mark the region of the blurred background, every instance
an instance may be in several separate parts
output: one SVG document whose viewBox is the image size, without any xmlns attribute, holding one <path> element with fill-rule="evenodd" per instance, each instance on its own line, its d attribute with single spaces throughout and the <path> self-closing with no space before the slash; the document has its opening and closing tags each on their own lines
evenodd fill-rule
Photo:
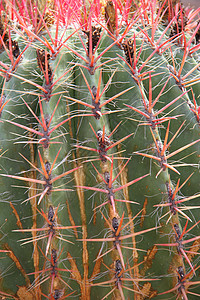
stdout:
<svg viewBox="0 0 200 300">
<path fill-rule="evenodd" d="M 200 7 L 200 0 L 181 0 L 181 1 L 185 6 L 189 6 L 188 5 L 196 9 Z"/>
</svg>

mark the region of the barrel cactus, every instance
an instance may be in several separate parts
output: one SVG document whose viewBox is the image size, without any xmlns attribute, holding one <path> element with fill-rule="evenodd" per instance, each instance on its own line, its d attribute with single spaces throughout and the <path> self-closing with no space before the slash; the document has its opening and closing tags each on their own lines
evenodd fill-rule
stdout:
<svg viewBox="0 0 200 300">
<path fill-rule="evenodd" d="M 200 239 L 199 229 L 200 217 L 199 203 L 200 197 L 200 105 L 200 34 L 199 9 L 195 10 L 185 7 L 178 1 L 97 1 L 89 2 L 60 0 L 48 1 L 11 1 L 5 0 L 1 2 L 0 39 L 0 192 L 1 200 L 0 219 L 1 223 L 0 270 L 0 299 L 136 299 L 197 299 L 200 295 L 199 261 Z"/>
</svg>

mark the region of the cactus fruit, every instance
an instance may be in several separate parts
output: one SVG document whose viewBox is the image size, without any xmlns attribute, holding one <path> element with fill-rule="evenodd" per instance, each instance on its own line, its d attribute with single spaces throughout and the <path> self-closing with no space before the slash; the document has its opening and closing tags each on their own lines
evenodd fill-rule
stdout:
<svg viewBox="0 0 200 300">
<path fill-rule="evenodd" d="M 49 1 L 13 1 L 5 0 L 1 2 L 0 39 L 0 192 L 1 200 L 0 219 L 1 223 L 0 268 L 0 299 L 136 299 L 197 299 L 200 295 L 199 257 L 200 251 L 200 208 L 199 204 L 200 196 L 200 104 L 200 34 L 199 9 L 195 10 L 185 7 L 178 1 L 126 1 L 88 2 L 59 0 Z"/>
</svg>

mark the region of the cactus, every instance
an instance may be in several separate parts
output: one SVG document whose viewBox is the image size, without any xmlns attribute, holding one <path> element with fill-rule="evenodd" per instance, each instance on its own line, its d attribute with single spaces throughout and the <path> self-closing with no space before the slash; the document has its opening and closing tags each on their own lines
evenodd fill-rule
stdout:
<svg viewBox="0 0 200 300">
<path fill-rule="evenodd" d="M 52 1 L 15 1 L 11 3 L 7 0 L 1 2 L 0 41 L 0 187 L 1 202 L 0 217 L 1 222 L 0 269 L 1 274 L 0 295 L 1 299 L 142 299 L 195 299 L 200 296 L 199 259 L 199 203 L 200 195 L 199 172 L 200 150 L 200 109 L 198 104 L 200 95 L 200 34 L 199 9 L 184 8 L 179 1 L 117 1 L 71 2 L 58 0 Z"/>
</svg>

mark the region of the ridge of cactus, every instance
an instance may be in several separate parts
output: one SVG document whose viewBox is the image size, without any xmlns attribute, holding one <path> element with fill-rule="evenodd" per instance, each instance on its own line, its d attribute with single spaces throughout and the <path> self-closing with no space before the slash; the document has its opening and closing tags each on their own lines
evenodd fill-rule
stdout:
<svg viewBox="0 0 200 300">
<path fill-rule="evenodd" d="M 200 236 L 199 232 L 200 220 L 200 101 L 200 8 L 195 10 L 184 6 L 179 0 L 121 1 L 115 0 L 101 1 L 33 0 L 16 1 L 2 0 L 0 6 L 0 221 L 0 299 L 36 300 L 49 299 L 123 299 L 177 299 L 192 300 L 200 297 Z"/>
</svg>

